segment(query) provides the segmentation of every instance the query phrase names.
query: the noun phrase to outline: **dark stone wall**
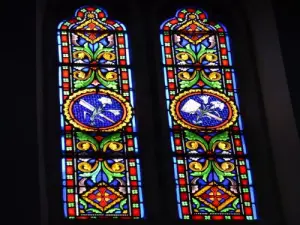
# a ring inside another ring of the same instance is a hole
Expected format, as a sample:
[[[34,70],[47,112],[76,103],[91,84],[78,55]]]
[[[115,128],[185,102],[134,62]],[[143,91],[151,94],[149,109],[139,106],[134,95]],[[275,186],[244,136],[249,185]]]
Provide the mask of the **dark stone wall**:
[[[300,11],[299,1],[297,4],[296,0],[288,0],[284,1],[273,1],[273,7],[276,19],[276,22],[279,35],[279,39],[282,53],[283,60],[288,81],[288,85],[290,92],[291,98],[299,136],[300,138],[300,90],[299,86],[300,82],[300,70],[299,66],[300,56],[300,29],[299,25],[300,21]],[[280,87],[277,88],[280,90]]]

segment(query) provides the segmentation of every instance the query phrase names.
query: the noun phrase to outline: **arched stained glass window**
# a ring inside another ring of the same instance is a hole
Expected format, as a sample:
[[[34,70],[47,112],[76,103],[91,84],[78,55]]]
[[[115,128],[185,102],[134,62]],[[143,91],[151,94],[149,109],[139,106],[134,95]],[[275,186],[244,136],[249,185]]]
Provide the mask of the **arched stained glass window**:
[[[208,16],[204,11],[190,8],[178,10],[176,16],[164,22],[161,26],[161,40],[167,104],[171,144],[174,155],[174,168],[178,208],[178,214],[181,219],[208,220],[252,220],[257,219],[254,193],[243,131],[243,126],[239,109],[238,94],[235,77],[235,70],[232,65],[229,38],[226,28],[221,24],[208,21]]]
[[[60,23],[57,30],[59,61],[59,90],[61,121],[62,184],[65,217],[72,219],[107,218],[129,218],[138,219],[144,216],[143,200],[141,186],[140,163],[139,161],[134,101],[134,92],[129,55],[128,40],[125,26],[118,21],[108,19],[106,11],[97,7],[81,7],[75,13],[75,17]]]

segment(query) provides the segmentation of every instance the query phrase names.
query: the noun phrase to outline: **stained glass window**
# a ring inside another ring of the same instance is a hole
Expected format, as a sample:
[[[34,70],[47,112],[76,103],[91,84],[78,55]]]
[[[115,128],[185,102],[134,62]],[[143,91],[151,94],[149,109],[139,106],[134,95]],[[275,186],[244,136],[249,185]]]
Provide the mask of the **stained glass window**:
[[[79,8],[72,19],[62,21],[59,25],[57,30],[59,61],[59,95],[61,119],[62,186],[65,217],[70,219],[111,218],[126,219],[130,218],[137,219],[144,217],[143,197],[141,187],[140,162],[138,153],[137,130],[136,125],[134,92],[131,67],[129,56],[128,39],[125,26],[118,21],[107,18],[107,12],[101,8],[88,6]]]
[[[238,93],[235,70],[232,64],[229,38],[226,28],[222,24],[209,21],[206,13],[201,10],[188,8],[178,10],[175,17],[167,20],[161,26],[161,34],[160,38],[162,50],[166,101],[167,105],[171,144],[174,155],[173,159],[178,209],[180,219],[207,220],[257,220],[254,191],[243,130],[243,125],[239,107]]]

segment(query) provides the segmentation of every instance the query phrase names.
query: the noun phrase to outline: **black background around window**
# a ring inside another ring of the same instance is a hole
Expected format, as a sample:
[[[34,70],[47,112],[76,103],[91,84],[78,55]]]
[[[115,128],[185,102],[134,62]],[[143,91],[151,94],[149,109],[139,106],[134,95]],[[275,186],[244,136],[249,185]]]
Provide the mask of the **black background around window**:
[[[233,63],[237,71],[237,79],[240,90],[240,100],[241,110],[244,114],[245,134],[252,167],[254,184],[256,189],[257,208],[260,221],[243,222],[237,221],[232,222],[228,221],[220,222],[214,221],[202,222],[208,224],[224,223],[229,224],[284,224],[280,194],[278,190],[266,125],[255,63],[255,54],[252,50],[252,40],[245,14],[237,1],[197,1],[161,0],[157,2],[131,0],[131,1],[48,0],[44,14],[43,23],[43,30],[37,31],[43,33],[43,91],[44,95],[43,108],[44,114],[43,129],[47,195],[48,205],[40,208],[49,208],[49,225],[72,224],[145,224],[196,224],[202,221],[178,221],[176,204],[175,187],[173,180],[173,170],[167,122],[167,115],[165,111],[163,74],[161,63],[161,53],[159,39],[159,26],[165,20],[175,15],[177,9],[190,6],[200,8],[207,12],[210,20],[219,21],[226,25],[232,39]],[[72,17],[77,8],[88,4],[100,6],[106,10],[110,18],[118,20],[125,24],[128,30],[131,53],[131,61],[133,65],[133,77],[135,81],[137,116],[141,157],[143,189],[145,197],[145,203],[146,221],[124,221],[120,220],[110,221],[72,221],[64,220],[61,194],[60,141],[58,86],[56,27],[61,20]],[[298,129],[300,120],[298,114],[299,104],[298,100],[300,96],[294,85],[298,68],[289,59],[297,58],[296,50],[300,48],[294,44],[293,52],[289,54],[292,47],[286,43],[292,42],[286,37],[294,38],[292,28],[287,31],[284,25],[289,22],[288,11],[280,12],[281,5],[274,5],[277,18],[282,50],[293,101],[295,114],[298,120]],[[37,133],[36,126],[35,107],[30,115],[27,110],[28,118],[28,126],[24,126],[23,137],[24,143],[35,139]],[[30,145],[24,145],[28,150],[37,148],[31,141]],[[36,98],[34,94],[27,99],[32,99],[32,106],[36,105]],[[20,103],[23,108],[29,107],[24,103]],[[24,84],[29,84],[29,80],[24,80]],[[240,20],[235,20],[237,15]],[[25,178],[23,183],[27,184]]]

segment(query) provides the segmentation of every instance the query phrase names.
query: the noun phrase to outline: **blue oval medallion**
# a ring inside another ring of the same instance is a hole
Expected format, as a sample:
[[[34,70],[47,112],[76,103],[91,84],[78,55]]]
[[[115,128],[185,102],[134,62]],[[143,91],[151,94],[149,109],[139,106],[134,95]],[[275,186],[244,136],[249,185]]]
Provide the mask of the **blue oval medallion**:
[[[201,94],[195,94],[188,97],[181,101],[179,107],[179,112],[183,119],[192,124],[199,126],[208,127],[212,127],[217,126],[221,124],[228,119],[229,113],[229,109],[227,104],[216,97],[211,95]]]
[[[114,98],[108,95],[99,93],[85,95],[76,99],[73,104],[72,109],[72,113],[75,119],[79,122],[89,127],[100,128],[105,128],[110,127],[116,124],[122,120],[124,116],[124,108],[121,102]]]
[[[204,90],[196,89],[191,89],[191,90],[181,93],[177,96],[176,96],[171,105],[171,113],[175,121],[181,125],[185,127],[190,129],[211,130],[222,130],[232,125],[236,121],[237,117],[237,109],[234,103],[225,95],[216,91],[203,89]]]

